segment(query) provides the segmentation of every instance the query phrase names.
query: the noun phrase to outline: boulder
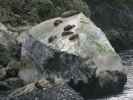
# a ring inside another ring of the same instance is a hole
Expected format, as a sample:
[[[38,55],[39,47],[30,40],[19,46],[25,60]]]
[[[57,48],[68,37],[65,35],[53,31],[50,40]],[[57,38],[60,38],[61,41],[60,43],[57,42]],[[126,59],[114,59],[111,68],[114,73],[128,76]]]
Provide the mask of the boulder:
[[[96,88],[97,86],[99,89],[106,90],[117,91],[116,87],[118,90],[122,88],[126,82],[126,72],[125,67],[121,64],[121,60],[119,56],[115,51],[109,42],[105,35],[103,31],[99,28],[88,18],[82,13],[66,17],[60,17],[48,20],[34,27],[29,31],[29,35],[23,40],[22,45],[22,56],[33,60],[34,66],[42,76],[43,78],[55,80],[59,78],[64,80],[64,81],[70,83],[68,82],[74,81],[73,85],[82,83],[84,88],[84,84],[88,84],[86,85],[89,86]],[[58,19],[61,23],[55,25],[55,21],[56,23]]]
[[[39,80],[41,78],[42,74],[40,74],[40,73],[37,69],[36,71],[35,65],[31,60],[24,57],[22,58],[20,63],[21,63],[19,68],[18,75],[19,78],[24,81],[24,84],[26,84]]]
[[[0,30],[8,31],[7,30],[7,29],[1,22],[0,24]]]

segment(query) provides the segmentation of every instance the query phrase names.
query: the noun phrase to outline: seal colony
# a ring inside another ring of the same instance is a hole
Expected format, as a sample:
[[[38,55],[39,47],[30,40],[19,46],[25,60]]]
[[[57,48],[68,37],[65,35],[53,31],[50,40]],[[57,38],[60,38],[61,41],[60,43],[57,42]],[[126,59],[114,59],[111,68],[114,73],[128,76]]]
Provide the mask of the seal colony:
[[[107,93],[114,91],[118,91],[122,89],[127,80],[125,65],[124,67],[121,63],[121,60],[119,56],[115,51],[109,42],[105,35],[103,31],[96,26],[93,22],[82,13],[75,14],[70,16],[64,17],[60,17],[48,20],[34,27],[30,30],[28,35],[22,42],[22,58],[26,58],[30,59],[33,65],[33,68],[35,68],[39,75],[39,79],[43,79],[55,81],[51,83],[55,83],[59,81],[57,80],[62,80],[64,84],[69,84],[69,86],[84,97],[86,98],[87,95],[91,95],[93,93],[99,95]],[[86,95],[86,90],[89,94]],[[102,93],[99,91],[103,91]]]

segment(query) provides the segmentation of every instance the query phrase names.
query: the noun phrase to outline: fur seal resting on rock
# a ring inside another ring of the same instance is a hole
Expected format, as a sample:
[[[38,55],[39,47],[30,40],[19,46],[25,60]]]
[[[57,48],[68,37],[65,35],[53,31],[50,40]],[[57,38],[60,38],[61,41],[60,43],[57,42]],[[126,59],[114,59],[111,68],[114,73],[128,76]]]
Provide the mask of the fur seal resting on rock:
[[[59,78],[63,80],[64,82],[69,83],[73,88],[79,92],[84,95],[84,91],[90,91],[95,90],[95,92],[102,93],[97,90],[104,91],[103,94],[113,91],[119,91],[119,89],[122,89],[127,79],[125,67],[121,64],[121,60],[119,56],[115,51],[109,42],[105,35],[103,31],[99,28],[88,18],[82,13],[80,13],[73,16],[66,17],[61,19],[61,17],[48,20],[32,28],[29,32],[29,36],[22,43],[22,57],[29,57],[33,62],[36,68],[43,78],[54,78],[55,80]],[[74,33],[65,37],[61,35],[64,31],[64,28],[68,25],[74,25],[74,28],[69,29]],[[52,24],[59,19],[60,19],[64,22],[56,27]],[[56,38],[53,42],[49,43],[48,40],[50,36],[56,36]],[[78,91],[76,86],[79,86]],[[87,88],[86,86],[87,83]],[[83,89],[80,88],[85,88]]]

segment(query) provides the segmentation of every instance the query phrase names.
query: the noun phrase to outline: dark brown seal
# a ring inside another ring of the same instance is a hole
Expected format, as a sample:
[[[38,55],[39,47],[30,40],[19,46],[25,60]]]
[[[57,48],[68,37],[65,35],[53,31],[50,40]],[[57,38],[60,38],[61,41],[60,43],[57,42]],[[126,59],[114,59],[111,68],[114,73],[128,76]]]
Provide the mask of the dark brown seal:
[[[68,25],[64,27],[64,31],[68,31],[74,28],[76,25]]]
[[[43,88],[39,82],[38,81],[35,83],[35,87],[39,89],[43,89]]]
[[[50,43],[54,41],[57,37],[58,36],[50,36],[48,39],[48,43]]]
[[[73,40],[79,39],[79,35],[77,34],[75,34],[73,35],[68,39],[72,41]]]
[[[63,33],[62,31],[62,36],[65,36],[73,34],[75,32],[69,31],[64,31]]]
[[[57,26],[63,22],[62,20],[58,19],[59,20],[55,20],[54,25],[55,26]]]

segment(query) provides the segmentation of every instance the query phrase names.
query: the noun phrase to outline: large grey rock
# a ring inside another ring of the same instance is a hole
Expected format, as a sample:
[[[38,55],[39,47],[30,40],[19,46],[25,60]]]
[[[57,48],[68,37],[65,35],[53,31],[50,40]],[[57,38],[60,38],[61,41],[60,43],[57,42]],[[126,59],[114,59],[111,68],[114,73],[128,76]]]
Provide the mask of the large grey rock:
[[[84,16],[85,15],[81,13],[71,16],[72,17],[60,18],[60,17],[46,21],[34,27],[29,31],[29,35],[28,37],[24,39],[22,50],[22,56],[24,57],[28,57],[32,59],[36,68],[37,68],[39,73],[42,73],[42,77],[56,79],[56,78],[60,78],[67,82],[70,82],[70,80],[74,80],[74,84],[78,84],[81,81],[88,84],[92,83],[96,84],[101,88],[107,90],[111,88],[113,89],[111,90],[116,90],[116,88],[123,87],[126,81],[126,72],[125,67],[121,64],[121,60],[119,56],[115,51],[110,44],[103,31],[94,25],[94,23],[88,18]],[[60,21],[60,22],[62,22],[55,26],[55,23]]]
[[[29,73],[34,71],[36,73],[42,74],[41,76],[44,78],[48,79],[50,78],[55,79],[62,78],[66,81],[71,81],[69,80],[74,79],[75,82],[79,82],[77,81],[82,80],[85,82],[87,82],[89,77],[89,79],[92,78],[92,77],[95,72],[96,68],[93,62],[94,61],[90,61],[89,65],[86,64],[82,62],[82,58],[79,57],[75,55],[66,53],[67,52],[62,52],[51,48],[47,46],[44,44],[42,44],[36,40],[31,37],[29,37],[29,39],[25,42],[29,44],[27,45],[23,44],[22,51],[22,53],[23,59],[28,58],[28,57],[32,59],[34,64],[33,63],[31,67],[30,65],[30,70],[26,72],[28,72]],[[20,71],[20,78],[24,73],[25,75],[26,70],[24,72]],[[31,48],[33,51],[30,52]],[[37,71],[34,70],[36,67]],[[29,79],[33,79],[31,78],[29,77]],[[26,68],[25,68],[25,69],[29,70]],[[41,56],[42,58],[39,57]],[[84,70],[87,69],[86,71]],[[32,67],[32,71],[31,69]],[[82,71],[81,69],[82,67]],[[89,66],[91,67],[88,67]],[[25,81],[25,78],[24,79]]]

